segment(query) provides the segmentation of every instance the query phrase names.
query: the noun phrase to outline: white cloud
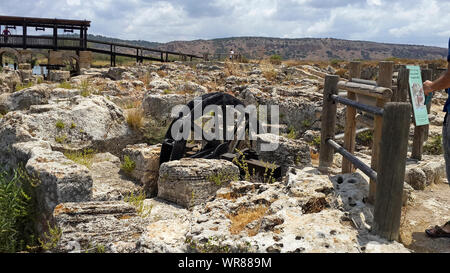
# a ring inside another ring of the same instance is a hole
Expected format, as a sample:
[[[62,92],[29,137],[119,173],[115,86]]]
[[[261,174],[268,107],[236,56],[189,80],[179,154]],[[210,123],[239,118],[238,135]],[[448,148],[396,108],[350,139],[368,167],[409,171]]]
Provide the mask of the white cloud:
[[[446,47],[448,41],[450,21],[448,14],[450,10],[450,1],[424,0],[396,0],[392,1],[376,0],[352,0],[348,1],[334,0],[214,0],[210,1],[194,0],[68,0],[64,1],[42,0],[23,0],[20,6],[10,0],[0,5],[0,14],[9,15],[80,19],[92,20],[91,33],[126,39],[138,39],[164,42],[173,40],[217,38],[235,36],[266,36],[292,38],[313,37],[328,37],[398,43],[434,45]]]

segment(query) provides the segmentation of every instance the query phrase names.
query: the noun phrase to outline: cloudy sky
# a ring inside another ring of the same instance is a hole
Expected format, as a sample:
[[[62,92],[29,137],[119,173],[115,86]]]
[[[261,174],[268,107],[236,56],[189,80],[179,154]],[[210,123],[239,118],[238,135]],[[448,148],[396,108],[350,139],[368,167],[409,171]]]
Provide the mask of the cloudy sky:
[[[380,42],[428,45],[447,47],[450,31],[450,0],[363,0],[359,1],[327,0],[215,0],[211,1],[189,0],[169,0],[165,1],[145,0],[21,0],[19,5],[17,1],[1,0],[0,7],[0,15],[80,19],[92,20],[90,33],[125,39],[136,39],[161,42],[177,40],[189,40],[244,36],[256,36],[290,38],[316,37],[321,38],[329,37],[356,40],[364,40]]]

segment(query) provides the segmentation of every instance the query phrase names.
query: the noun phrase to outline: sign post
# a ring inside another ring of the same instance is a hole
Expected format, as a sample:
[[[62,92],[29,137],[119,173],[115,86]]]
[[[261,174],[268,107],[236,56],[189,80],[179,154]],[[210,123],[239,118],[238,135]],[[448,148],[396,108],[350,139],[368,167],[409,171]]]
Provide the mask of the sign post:
[[[423,85],[422,80],[421,71],[419,66],[406,66],[407,69],[409,69],[409,86],[410,98],[413,109],[414,119],[415,127],[429,125],[428,113],[426,104],[426,100],[423,89]]]

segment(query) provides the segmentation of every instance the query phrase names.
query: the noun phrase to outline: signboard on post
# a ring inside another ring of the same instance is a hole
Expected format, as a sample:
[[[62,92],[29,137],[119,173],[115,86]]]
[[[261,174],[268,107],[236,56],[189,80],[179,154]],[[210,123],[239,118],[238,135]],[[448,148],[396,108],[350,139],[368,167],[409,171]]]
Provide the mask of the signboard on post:
[[[409,71],[409,88],[411,103],[413,108],[414,120],[415,126],[423,126],[429,124],[428,113],[427,108],[425,102],[426,100],[423,89],[423,84],[421,74],[421,70],[419,66],[405,66]]]

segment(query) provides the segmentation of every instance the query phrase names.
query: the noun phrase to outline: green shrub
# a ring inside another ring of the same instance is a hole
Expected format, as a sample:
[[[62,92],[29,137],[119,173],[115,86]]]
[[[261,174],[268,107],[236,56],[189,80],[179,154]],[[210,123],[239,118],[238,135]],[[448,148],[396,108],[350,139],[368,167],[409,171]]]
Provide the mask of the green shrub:
[[[48,222],[49,231],[44,233],[43,238],[43,239],[38,238],[41,248],[45,251],[49,251],[55,248],[56,248],[57,245],[61,237],[62,233],[61,229],[57,227],[52,227]]]
[[[208,180],[213,183],[214,183],[218,186],[221,186],[223,182],[237,181],[239,178],[239,177],[228,173],[223,171],[222,171],[210,176],[209,175]]]
[[[86,97],[90,96],[92,92],[91,88],[88,81],[87,80],[83,80],[81,83],[80,89],[81,93],[81,96]]]
[[[61,130],[65,128],[65,125],[63,121],[62,120],[58,120],[55,124],[56,128],[61,129]]]
[[[437,136],[430,137],[430,138],[424,146],[423,149],[424,149],[424,153],[430,155],[439,155],[443,154],[442,136],[440,135],[435,135]]]
[[[321,136],[316,136],[318,137],[314,137],[313,141],[309,143],[312,147],[313,146],[318,149],[320,148],[321,140]]]
[[[271,64],[280,65],[282,60],[282,57],[279,55],[275,55],[277,54],[273,55],[270,58],[270,62]]]
[[[296,139],[298,137],[298,133],[297,132],[293,126],[290,126],[288,129],[288,134],[286,134],[286,137],[290,139]]]
[[[143,127],[145,142],[150,145],[160,144],[164,140],[166,132],[167,132],[169,125],[154,120],[150,120],[147,124],[146,122],[144,129]]]
[[[264,162],[263,162],[265,166],[265,170],[263,175],[262,177],[256,174],[254,168],[252,173],[251,174],[247,161],[246,163],[245,155],[240,150],[236,149],[236,151],[239,155],[240,156],[234,158],[232,162],[240,168],[242,176],[242,172],[244,173],[243,178],[245,181],[263,183],[267,183],[271,184],[275,182],[277,180],[273,177],[275,169],[275,165],[270,163]]]
[[[11,171],[6,171],[2,170],[0,173],[0,253],[11,253],[26,250],[28,246],[34,246],[36,243],[36,234],[34,228],[34,222],[35,216],[34,205],[35,199],[33,193],[33,187],[37,186],[38,180],[28,174],[24,167],[21,166],[16,169]]]
[[[130,156],[125,155],[124,157],[124,161],[121,165],[121,168],[125,173],[130,174],[135,169],[136,165],[136,163],[132,160],[128,157]]]
[[[142,217],[146,217],[150,215],[152,208],[152,206],[145,206],[144,202],[146,198],[146,194],[142,191],[137,194],[134,194],[133,192],[124,198],[124,201],[131,204],[132,205],[136,208],[138,215]]]
[[[59,88],[70,89],[72,89],[72,86],[70,82],[66,81],[64,82],[63,82],[59,84]]]
[[[86,166],[87,168],[91,168],[93,162],[93,158],[95,154],[94,150],[92,149],[85,149],[82,151],[68,151],[64,152],[64,155],[69,159],[73,161],[78,164]]]
[[[361,145],[367,146],[371,146],[373,141],[373,131],[371,130],[370,130],[357,134],[356,139]]]
[[[62,144],[66,141],[67,137],[66,135],[61,135],[63,136],[59,136],[55,137],[55,141],[60,144]]]
[[[30,87],[34,85],[33,84],[32,82],[29,82],[25,84],[20,84],[16,85],[15,90],[16,92]]]

